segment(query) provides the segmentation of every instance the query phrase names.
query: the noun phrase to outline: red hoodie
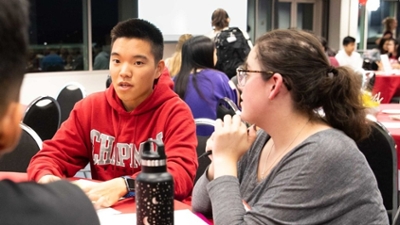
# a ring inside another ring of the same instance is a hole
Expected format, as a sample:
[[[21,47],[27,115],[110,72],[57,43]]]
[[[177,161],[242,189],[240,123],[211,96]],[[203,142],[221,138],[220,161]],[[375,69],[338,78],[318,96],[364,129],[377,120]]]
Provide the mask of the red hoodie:
[[[168,73],[163,73],[155,85],[152,94],[130,113],[125,110],[112,85],[106,91],[92,94],[82,100],[76,104],[69,117],[62,125],[53,138],[43,143],[43,148],[32,159],[28,168],[29,179],[38,180],[44,175],[51,174],[62,177],[72,177],[90,161],[92,179],[105,181],[125,175],[131,175],[135,178],[141,170],[139,149],[148,138],[160,139],[164,142],[167,159],[167,169],[174,176],[175,199],[182,200],[190,196],[197,168],[197,164],[195,123],[189,108],[172,90],[173,84]]]

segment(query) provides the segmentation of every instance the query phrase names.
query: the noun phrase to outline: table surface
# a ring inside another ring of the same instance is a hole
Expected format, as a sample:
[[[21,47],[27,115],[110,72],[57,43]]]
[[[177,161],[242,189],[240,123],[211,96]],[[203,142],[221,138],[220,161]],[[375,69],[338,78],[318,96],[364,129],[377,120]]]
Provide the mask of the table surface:
[[[377,72],[375,76],[375,81],[372,92],[374,94],[380,93],[380,97],[383,98],[382,103],[390,103],[391,99],[396,96],[400,95],[400,74],[387,73],[381,72]]]
[[[114,206],[110,207],[124,214],[125,213],[134,213],[136,212],[135,199],[133,198],[129,198],[122,200],[117,203]],[[28,178],[26,173],[16,172],[12,172],[0,171],[0,180],[7,179],[9,179],[15,182],[19,182],[28,181]],[[191,206],[188,205],[176,200],[174,200],[174,210],[191,210]],[[207,223],[212,225],[212,221],[210,221],[200,214],[195,213],[195,214]],[[76,180],[75,178],[71,178],[72,180]]]
[[[382,110],[393,109],[399,110],[400,112],[400,104],[382,104],[378,107],[380,108],[380,112],[376,116],[378,121],[382,123],[387,129],[393,138],[396,144],[396,146],[398,162],[400,162],[400,120],[395,120],[390,118],[390,114],[389,114],[382,112]],[[400,171],[400,163],[398,163],[398,168]]]

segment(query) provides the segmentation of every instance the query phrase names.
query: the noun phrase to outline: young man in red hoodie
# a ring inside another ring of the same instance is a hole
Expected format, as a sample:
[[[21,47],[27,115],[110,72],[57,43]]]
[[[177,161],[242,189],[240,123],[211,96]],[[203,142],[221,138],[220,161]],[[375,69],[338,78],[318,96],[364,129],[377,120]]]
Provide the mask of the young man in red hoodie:
[[[163,37],[159,29],[149,22],[139,19],[130,19],[116,25],[111,31],[112,47],[110,58],[110,72],[112,80],[112,84],[106,91],[92,94],[76,104],[69,117],[63,124],[52,139],[43,143],[43,148],[32,159],[28,169],[29,178],[42,183],[47,183],[66,177],[72,177],[89,162],[93,179],[105,182],[84,187],[86,194],[99,206],[110,206],[117,202],[121,197],[126,196],[133,187],[126,175],[134,179],[141,170],[140,159],[140,150],[145,142],[150,138],[162,140],[164,144],[167,157],[167,167],[174,179],[175,199],[182,200],[190,197],[197,168],[196,139],[194,120],[189,108],[173,91],[173,83],[169,76],[162,59],[163,55]]]

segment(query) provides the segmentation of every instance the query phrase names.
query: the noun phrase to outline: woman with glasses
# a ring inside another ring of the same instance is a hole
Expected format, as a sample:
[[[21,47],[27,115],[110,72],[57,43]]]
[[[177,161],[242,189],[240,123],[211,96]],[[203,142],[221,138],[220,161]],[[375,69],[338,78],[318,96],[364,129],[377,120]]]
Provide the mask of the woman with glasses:
[[[214,44],[211,39],[205,36],[196,36],[186,41],[182,47],[182,61],[180,70],[174,79],[175,85],[175,92],[187,103],[191,110],[194,118],[207,118],[215,120],[217,117],[217,106],[219,99],[227,97],[236,103],[238,97],[237,91],[234,85],[230,83],[228,77],[222,72],[213,69],[217,59],[216,58]],[[214,130],[213,127],[207,126],[198,126],[196,131],[199,136],[210,136]]]
[[[365,158],[354,143],[368,136],[370,129],[365,120],[365,115],[360,98],[360,84],[356,75],[345,67],[335,68],[331,66],[316,37],[307,32],[292,29],[272,31],[260,37],[251,51],[243,68],[238,69],[238,81],[242,91],[242,116],[225,116],[223,121],[217,120],[214,133],[208,141],[206,151],[212,150],[212,163],[196,183],[193,193],[192,204],[193,210],[208,216],[212,216],[216,224],[389,224],[388,219],[375,178]],[[321,108],[324,112],[324,117],[315,112]],[[242,121],[254,124],[249,129]],[[260,128],[257,132],[255,126]]]
[[[400,48],[399,44],[397,40],[393,38],[389,38],[391,39],[386,39],[384,45],[388,51],[387,54],[390,62],[393,69],[399,69],[400,67],[399,63],[400,55]]]

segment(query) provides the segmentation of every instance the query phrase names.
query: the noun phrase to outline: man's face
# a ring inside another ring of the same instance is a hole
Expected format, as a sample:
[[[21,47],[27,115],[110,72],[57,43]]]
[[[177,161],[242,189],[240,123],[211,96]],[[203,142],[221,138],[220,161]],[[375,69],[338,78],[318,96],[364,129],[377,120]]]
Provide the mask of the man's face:
[[[347,44],[349,45],[344,46],[345,51],[348,53],[350,53],[354,51],[355,49],[355,43],[354,42],[352,43]]]
[[[144,40],[133,38],[117,38],[113,44],[111,52],[110,63],[110,72],[113,86],[118,96],[121,100],[126,110],[131,111],[141,103],[152,93],[153,89],[154,80],[158,78],[164,68],[164,61],[155,62],[154,56],[151,51],[151,46],[149,42]]]

